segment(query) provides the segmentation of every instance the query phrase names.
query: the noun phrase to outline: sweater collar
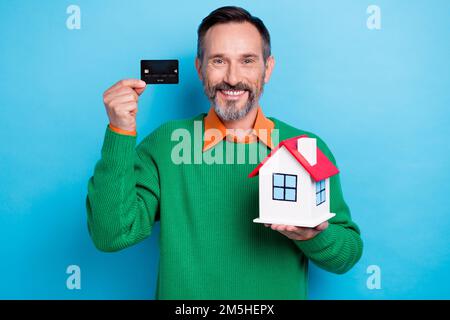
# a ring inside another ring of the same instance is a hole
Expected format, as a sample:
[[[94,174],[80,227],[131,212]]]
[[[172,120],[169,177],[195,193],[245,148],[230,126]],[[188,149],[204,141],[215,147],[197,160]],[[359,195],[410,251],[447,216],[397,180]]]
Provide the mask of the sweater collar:
[[[261,107],[258,108],[256,119],[252,130],[244,136],[244,140],[239,141],[237,136],[233,132],[233,130],[227,129],[216,113],[212,106],[204,119],[204,129],[203,152],[211,148],[216,145],[225,138],[230,141],[246,143],[250,143],[259,140],[272,149],[272,145],[271,134],[275,124],[263,114]]]

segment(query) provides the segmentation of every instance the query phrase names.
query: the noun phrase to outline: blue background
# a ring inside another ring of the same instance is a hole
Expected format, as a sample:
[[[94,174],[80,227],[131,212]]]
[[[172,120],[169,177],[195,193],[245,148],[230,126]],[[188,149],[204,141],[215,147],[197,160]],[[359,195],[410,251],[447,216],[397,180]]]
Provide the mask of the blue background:
[[[209,105],[195,72],[196,29],[204,16],[217,7],[230,4],[241,5],[263,20],[271,33],[276,67],[261,102],[266,114],[284,120],[297,127],[315,132],[327,142],[338,161],[344,194],[355,220],[361,227],[365,250],[361,261],[346,275],[334,275],[311,266],[309,295],[311,299],[383,299],[450,298],[449,211],[449,189],[450,43],[449,1],[360,1],[148,1],[27,1],[0,2],[0,222],[0,299],[87,299],[96,298],[153,299],[156,285],[159,225],[150,238],[131,248],[115,254],[100,253],[94,247],[87,233],[85,206],[87,182],[99,157],[107,119],[102,100],[104,90],[121,78],[139,77],[139,59],[180,59],[180,85],[150,87],[141,98],[138,119],[139,141],[160,124],[171,119],[187,117],[207,110]],[[68,30],[66,9],[71,3],[81,7],[81,30]],[[366,8],[372,4],[381,7],[381,30],[368,30]],[[81,290],[68,290],[66,268],[73,264],[81,267]],[[370,264],[381,267],[381,290],[369,290],[366,285]]]

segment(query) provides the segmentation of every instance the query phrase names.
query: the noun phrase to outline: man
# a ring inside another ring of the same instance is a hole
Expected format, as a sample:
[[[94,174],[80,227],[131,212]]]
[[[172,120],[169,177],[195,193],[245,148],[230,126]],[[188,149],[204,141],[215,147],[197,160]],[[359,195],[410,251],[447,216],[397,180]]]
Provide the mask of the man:
[[[156,298],[161,299],[305,299],[307,290],[307,264],[309,259],[326,270],[337,273],[346,273],[359,259],[363,251],[358,227],[351,219],[349,209],[343,198],[338,174],[330,178],[330,208],[337,216],[313,229],[281,225],[262,225],[251,222],[258,216],[258,180],[247,177],[256,165],[247,161],[243,163],[221,159],[231,156],[229,150],[236,148],[248,159],[253,145],[267,151],[275,147],[275,131],[281,140],[305,134],[317,139],[318,147],[336,164],[335,159],[326,145],[317,135],[294,128],[277,119],[265,117],[258,102],[265,83],[269,81],[274,65],[274,59],[270,51],[270,36],[262,21],[241,8],[223,7],[214,11],[203,20],[198,30],[198,50],[195,65],[212,106],[207,115],[201,114],[191,119],[167,122],[146,137],[136,148],[136,118],[139,95],[146,89],[146,83],[133,79],[119,81],[104,93],[104,101],[110,122],[106,129],[101,157],[88,184],[87,208],[89,232],[97,248],[103,251],[117,251],[137,243],[149,236],[156,221],[160,220],[160,239],[161,253]],[[174,159],[175,150],[180,142],[180,137],[186,133],[195,139],[179,156],[185,160]],[[203,161],[189,161],[198,147],[203,157],[218,160],[211,164]],[[239,156],[233,153],[232,160]]]

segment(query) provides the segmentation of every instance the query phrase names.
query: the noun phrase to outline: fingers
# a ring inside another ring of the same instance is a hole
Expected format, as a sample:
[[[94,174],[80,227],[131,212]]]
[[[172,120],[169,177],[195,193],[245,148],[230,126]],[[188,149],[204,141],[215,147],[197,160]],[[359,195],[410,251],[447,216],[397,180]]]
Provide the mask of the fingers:
[[[328,222],[321,224],[315,228],[301,227],[286,225],[277,224],[267,225],[265,226],[270,226],[271,229],[277,231],[291,239],[296,240],[306,240],[310,239],[314,237],[328,226]]]
[[[125,86],[120,86],[113,89],[108,89],[104,94],[105,97],[111,96],[115,96],[125,94],[132,93],[136,95],[136,97],[140,96],[144,91],[146,88],[147,87],[139,88],[135,88],[135,89]]]
[[[294,232],[278,230],[276,230],[285,236],[293,240],[304,240],[308,239],[308,235],[300,235]]]
[[[124,102],[126,103],[122,103],[115,105],[111,105],[111,111],[114,115],[119,116],[128,115],[131,111],[135,111],[132,113],[135,114],[137,113],[137,106],[135,102]]]
[[[282,231],[288,231],[293,232],[302,233],[306,232],[310,230],[322,231],[328,228],[329,224],[327,220],[314,228],[304,227],[300,227],[288,225],[276,224],[265,224],[266,228],[270,226],[273,230]]]
[[[138,95],[139,96],[145,91],[146,87],[146,86],[142,88],[135,88],[134,90]]]
[[[118,95],[113,95],[111,94],[104,97],[104,102],[105,104],[109,104],[113,103],[118,104],[125,102],[137,102],[138,100],[138,96],[133,90],[129,89],[131,91],[125,91],[122,93]]]
[[[122,87],[126,87],[134,89],[141,89],[146,87],[146,83],[144,81],[137,79],[124,79],[119,81],[109,88],[104,94],[109,93],[118,89]]]
[[[113,96],[125,94],[130,93],[135,93],[137,92],[133,89],[129,87],[124,86],[120,86],[112,90],[108,89],[105,93],[105,95],[108,95]]]
[[[326,221],[322,223],[315,227],[315,230],[322,231],[328,228],[329,224],[328,221]]]
[[[270,226],[272,230],[281,231],[285,231],[294,232],[299,230],[301,228],[299,227],[289,225],[275,224],[270,225]]]
[[[107,89],[103,95],[103,99],[109,119],[110,123],[116,127],[128,131],[135,131],[136,127],[136,115],[138,111],[138,103],[139,95],[145,90],[146,84],[144,81],[137,79],[126,79],[119,81],[108,89]]]

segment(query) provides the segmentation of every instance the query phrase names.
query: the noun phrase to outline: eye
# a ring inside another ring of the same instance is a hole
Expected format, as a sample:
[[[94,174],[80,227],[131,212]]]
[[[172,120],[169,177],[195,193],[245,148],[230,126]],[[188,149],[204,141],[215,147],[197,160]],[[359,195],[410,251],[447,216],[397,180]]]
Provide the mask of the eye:
[[[223,59],[219,58],[215,58],[214,60],[213,58],[213,63],[216,64],[223,64],[224,60],[223,62]]]
[[[254,60],[252,59],[247,58],[243,60],[244,65],[245,64],[249,64],[254,62]]]

